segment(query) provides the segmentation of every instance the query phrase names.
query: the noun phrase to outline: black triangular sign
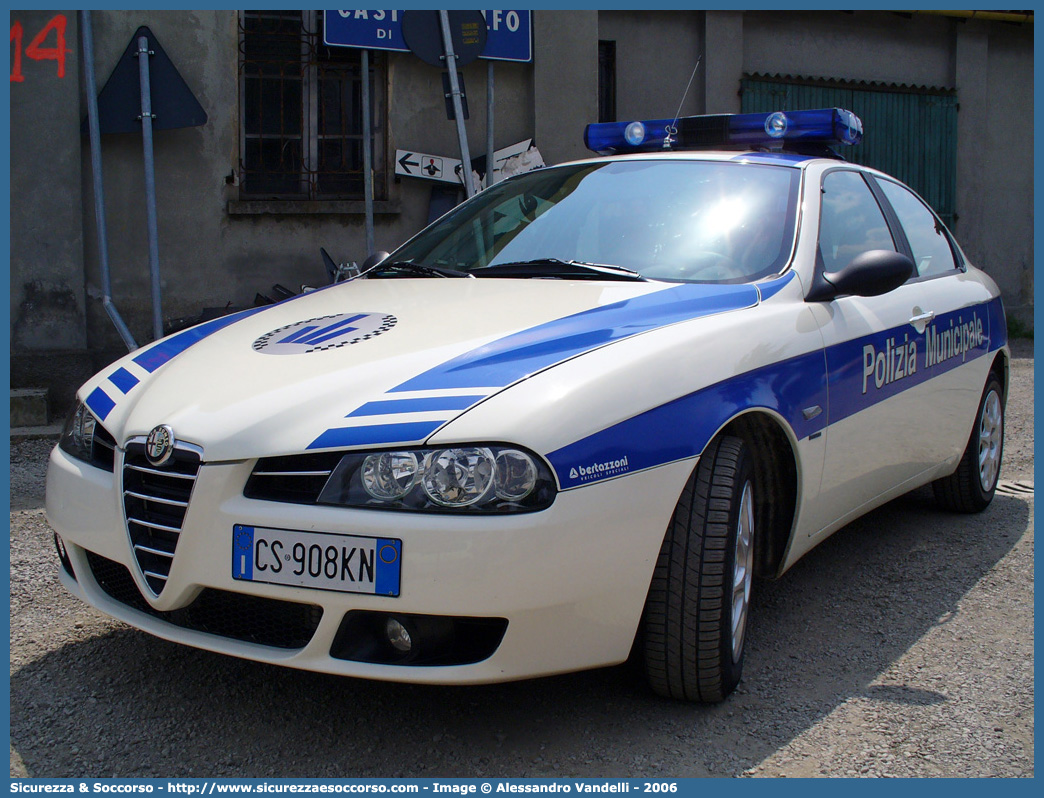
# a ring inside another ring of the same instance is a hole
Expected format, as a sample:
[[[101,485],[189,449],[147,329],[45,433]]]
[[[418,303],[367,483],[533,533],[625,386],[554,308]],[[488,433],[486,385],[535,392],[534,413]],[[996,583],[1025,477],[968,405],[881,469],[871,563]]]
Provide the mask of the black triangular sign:
[[[137,54],[139,36],[147,37],[149,49],[154,53],[149,57],[149,79],[154,130],[167,130],[204,125],[208,116],[151,31],[144,25],[137,30],[100,93],[98,99],[100,133],[122,133],[141,131],[141,94],[140,69]],[[81,127],[83,136],[88,134],[88,123],[85,117]]]

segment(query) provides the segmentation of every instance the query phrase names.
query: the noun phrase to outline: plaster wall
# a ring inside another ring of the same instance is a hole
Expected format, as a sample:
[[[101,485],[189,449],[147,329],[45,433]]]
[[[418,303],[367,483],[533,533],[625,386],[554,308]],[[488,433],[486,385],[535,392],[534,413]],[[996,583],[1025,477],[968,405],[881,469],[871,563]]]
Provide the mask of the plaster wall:
[[[600,11],[598,17],[598,39],[616,42],[616,97],[617,119],[621,121],[640,119],[673,117],[679,107],[697,60],[703,52],[702,13],[691,11]],[[704,81],[698,71],[682,105],[680,115],[700,114],[704,106]],[[706,57],[699,70],[705,70]]]
[[[14,11],[9,18],[13,30],[21,30],[18,77],[10,82],[10,164],[11,172],[10,311],[12,351],[83,349],[87,344],[84,294],[82,216],[79,188],[81,181],[78,86],[79,80],[79,29],[75,12]],[[40,45],[46,49],[58,49],[58,25],[64,24],[64,75],[59,75],[60,61],[34,60],[24,50],[50,23],[52,27]],[[16,69],[12,54],[12,75]]]
[[[748,12],[743,15],[743,71],[757,73],[829,77],[833,79],[947,87],[953,86],[952,54],[955,20],[938,16],[915,15],[907,17],[885,12]]]
[[[1012,36],[1010,31],[999,32],[992,22],[989,39],[987,96],[988,102],[986,148],[973,150],[962,148],[960,157],[984,175],[983,190],[986,199],[980,225],[968,226],[968,237],[978,263],[996,279],[1004,293],[1006,310],[1017,314],[1024,323],[1031,326],[1034,300],[1034,203],[1033,180],[1034,173],[1033,50],[1032,35]]]
[[[598,119],[598,11],[536,11],[533,16],[534,31],[533,99],[536,135],[546,163],[552,164],[586,157],[590,154],[583,145],[583,126]]]

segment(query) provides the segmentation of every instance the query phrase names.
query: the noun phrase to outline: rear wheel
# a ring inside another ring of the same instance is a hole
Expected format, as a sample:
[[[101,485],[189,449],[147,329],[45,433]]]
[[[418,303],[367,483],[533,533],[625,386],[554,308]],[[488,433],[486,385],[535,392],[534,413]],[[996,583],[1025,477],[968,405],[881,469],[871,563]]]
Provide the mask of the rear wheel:
[[[647,676],[654,691],[664,696],[684,700],[709,702],[722,701],[736,686],[741,678],[754,563],[756,486],[750,446],[740,437],[724,436],[709,444],[683,490],[661,547],[645,607],[643,651]]]
[[[955,472],[951,475],[935,481],[933,487],[935,497],[943,508],[966,513],[979,512],[986,508],[992,500],[997,486],[1003,452],[1003,423],[1004,408],[1003,393],[999,380],[992,373],[988,380],[979,404],[975,424],[965,451]]]

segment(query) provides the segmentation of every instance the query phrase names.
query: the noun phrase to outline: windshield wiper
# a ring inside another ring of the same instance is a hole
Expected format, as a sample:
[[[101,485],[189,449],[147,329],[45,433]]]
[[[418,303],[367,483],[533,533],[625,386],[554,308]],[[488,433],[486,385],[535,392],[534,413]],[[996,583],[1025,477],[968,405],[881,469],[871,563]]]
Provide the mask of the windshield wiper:
[[[646,281],[645,277],[635,270],[616,265],[592,263],[554,258],[535,258],[537,259],[502,263],[473,270],[472,275],[480,277],[553,277],[563,279],[606,279]]]
[[[367,273],[371,278],[387,271],[403,271],[425,276],[434,276],[451,278],[470,278],[474,276],[469,273],[445,267],[433,266],[405,261],[397,261],[388,263],[381,262]]]

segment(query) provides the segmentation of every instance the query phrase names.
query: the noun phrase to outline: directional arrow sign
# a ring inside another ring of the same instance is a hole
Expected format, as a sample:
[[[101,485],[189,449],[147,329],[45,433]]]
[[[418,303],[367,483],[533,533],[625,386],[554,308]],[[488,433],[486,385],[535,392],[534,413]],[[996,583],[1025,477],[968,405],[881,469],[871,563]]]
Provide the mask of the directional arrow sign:
[[[509,158],[519,155],[528,151],[532,143],[532,139],[526,139],[526,140],[494,152],[494,171],[495,179],[499,179],[503,167],[503,163]]]
[[[460,160],[437,155],[401,150],[397,149],[395,153],[396,165],[394,174],[444,182],[458,184],[462,183],[459,174]]]
[[[412,153],[405,153],[399,160],[398,162],[406,174],[418,174],[420,167],[420,162],[417,160],[409,160],[412,158],[417,157]],[[411,171],[410,167],[415,168]]]
[[[394,174],[462,185],[460,174],[461,160],[442,156],[396,149],[395,153],[396,165]],[[494,152],[494,169],[498,172],[506,159],[525,152],[529,149],[532,139],[528,139]]]

